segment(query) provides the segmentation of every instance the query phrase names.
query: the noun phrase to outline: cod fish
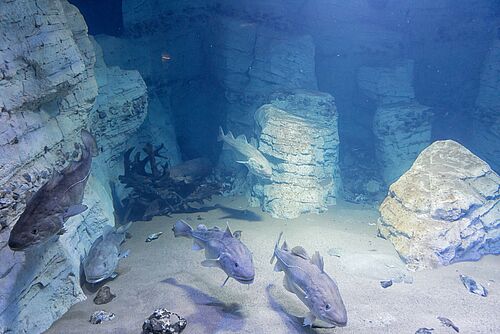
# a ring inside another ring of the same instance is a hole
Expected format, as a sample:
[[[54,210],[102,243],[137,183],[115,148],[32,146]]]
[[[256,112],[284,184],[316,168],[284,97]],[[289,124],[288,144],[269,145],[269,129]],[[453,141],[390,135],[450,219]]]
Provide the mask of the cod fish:
[[[237,231],[233,234],[230,230],[228,225],[224,232],[217,227],[209,229],[204,225],[200,224],[195,230],[182,220],[176,222],[172,230],[173,230],[175,237],[184,237],[193,239],[192,250],[205,250],[205,260],[200,263],[205,267],[216,267],[222,269],[228,276],[222,285],[223,287],[230,277],[243,284],[250,284],[254,281],[255,271],[251,252],[240,240],[241,232]]]
[[[219,131],[218,141],[222,141],[227,144],[240,154],[244,156],[247,160],[241,161],[235,161],[245,165],[249,170],[253,174],[257,176],[262,178],[269,179],[272,177],[272,168],[271,164],[257,148],[249,143],[245,135],[241,135],[235,138],[230,130],[226,136],[220,126]]]
[[[290,251],[285,241],[279,249],[279,244],[282,234],[281,233],[276,243],[273,255],[271,259],[271,263],[276,259],[275,271],[284,271],[285,274],[283,283],[286,290],[296,295],[310,310],[309,314],[305,317],[303,325],[312,327],[313,323],[317,318],[334,326],[343,327],[347,325],[347,313],[337,285],[333,279],[324,271],[324,264],[323,260],[318,251],[310,258],[302,246],[296,246]]]
[[[82,202],[84,194],[84,190],[90,174],[92,157],[97,155],[98,150],[95,140],[89,131],[81,130],[81,136],[83,143],[82,154],[79,161],[73,161],[60,173],[54,173],[51,179],[38,190],[28,202],[24,211],[14,226],[11,232],[8,243],[9,247],[15,251],[24,250],[32,246],[41,244],[47,241],[56,235],[62,235],[65,231],[64,224],[68,218],[84,212],[87,208]]]
[[[115,229],[108,225],[104,229],[103,234],[95,240],[84,260],[83,268],[86,280],[89,283],[97,283],[109,278],[114,278],[118,275],[115,271],[118,264],[119,260],[128,256],[129,250],[121,253],[119,248],[122,242],[124,241],[127,229],[130,227],[131,223],[127,225]]]

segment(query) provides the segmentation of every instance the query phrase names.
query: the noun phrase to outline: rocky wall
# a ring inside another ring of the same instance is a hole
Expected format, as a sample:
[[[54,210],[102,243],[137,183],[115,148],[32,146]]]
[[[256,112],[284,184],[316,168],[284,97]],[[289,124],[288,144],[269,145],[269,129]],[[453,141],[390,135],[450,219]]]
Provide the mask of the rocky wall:
[[[401,61],[390,67],[360,67],[358,75],[358,82],[361,92],[375,103],[376,107],[373,119],[373,131],[375,138],[375,154],[385,185],[389,185],[393,182],[407,170],[421,151],[431,143],[431,123],[432,109],[422,105],[417,102],[413,88],[413,61]]]
[[[500,35],[493,42],[487,57],[483,66],[480,83],[479,92],[476,102],[476,107],[473,116],[473,131],[472,135],[473,141],[473,146],[478,155],[487,161],[496,172],[500,172],[500,76]]]
[[[109,176],[106,169],[116,167],[116,156],[124,146],[122,140],[131,137],[145,115],[147,102],[144,82],[136,72],[124,72],[116,68],[107,68],[101,60],[97,61],[94,47],[87,34],[87,27],[79,11],[65,0],[40,1],[0,1],[0,147],[0,333],[41,333],[75,303],[86,298],[80,286],[80,260],[95,238],[99,236],[105,224],[114,224],[112,201],[107,184]],[[12,252],[7,244],[10,230],[24,209],[27,199],[49,179],[54,169],[60,170],[78,156],[77,143],[82,143],[79,134],[81,128],[87,128],[94,132],[102,149],[99,157],[94,159],[92,173],[86,188],[83,202],[89,209],[82,214],[71,218],[65,224],[67,232],[55,240],[25,252]],[[99,116],[99,112],[105,112],[107,117]],[[108,147],[114,150],[112,155]]]

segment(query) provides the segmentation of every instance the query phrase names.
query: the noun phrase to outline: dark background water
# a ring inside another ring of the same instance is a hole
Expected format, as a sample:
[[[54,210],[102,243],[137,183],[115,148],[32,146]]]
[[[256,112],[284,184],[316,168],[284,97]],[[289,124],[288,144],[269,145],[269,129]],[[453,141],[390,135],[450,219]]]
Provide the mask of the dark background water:
[[[272,41],[291,40],[296,36],[309,35],[313,40],[315,89],[333,94],[339,112],[340,166],[345,189],[352,185],[351,193],[357,193],[355,182],[361,173],[367,174],[364,181],[375,179],[388,186],[377,153],[374,116],[380,104],[361,87],[359,77],[364,68],[393,68],[399,64],[412,63],[410,83],[415,95],[411,101],[430,108],[431,112],[422,117],[430,117],[431,140],[450,139],[458,141],[486,160],[498,171],[499,161],[488,147],[500,145],[494,128],[488,128],[487,123],[494,123],[498,114],[478,112],[478,97],[484,63],[496,40],[500,39],[500,2],[493,0],[457,1],[444,0],[436,1],[363,0],[351,1],[294,0],[220,1],[201,0],[191,1],[125,1],[71,0],[82,12],[93,35],[102,34],[116,36],[132,42],[124,44],[121,57],[108,57],[106,61],[123,68],[138,69],[148,85],[150,93],[154,93],[173,118],[179,147],[184,159],[207,156],[216,161],[221,151],[216,139],[217,128],[221,124],[237,133],[254,134],[252,113],[273,87],[277,90],[295,88],[288,80],[262,81],[262,91],[257,91],[250,65],[247,74],[236,71],[245,62],[249,25],[256,27],[257,35],[270,39],[269,46],[255,46],[256,56],[266,48],[272,48]],[[162,50],[170,52],[173,60],[167,64],[158,61]],[[301,54],[301,44],[290,43],[291,51]],[[235,30],[234,20],[244,22]],[[302,81],[298,88],[312,88]],[[405,84],[394,82],[395,89]],[[103,45],[105,56],[109,47]]]

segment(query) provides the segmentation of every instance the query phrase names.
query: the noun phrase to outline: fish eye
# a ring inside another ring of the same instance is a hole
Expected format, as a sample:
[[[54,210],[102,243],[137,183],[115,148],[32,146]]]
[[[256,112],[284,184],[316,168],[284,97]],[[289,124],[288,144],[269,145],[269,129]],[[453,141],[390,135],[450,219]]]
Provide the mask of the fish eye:
[[[325,307],[325,308],[327,311],[331,309],[331,305],[330,304],[326,304]]]
[[[38,230],[35,228],[34,229],[33,228],[31,232],[33,235],[37,235],[38,234]]]
[[[239,265],[236,261],[234,264],[235,267],[238,267]]]

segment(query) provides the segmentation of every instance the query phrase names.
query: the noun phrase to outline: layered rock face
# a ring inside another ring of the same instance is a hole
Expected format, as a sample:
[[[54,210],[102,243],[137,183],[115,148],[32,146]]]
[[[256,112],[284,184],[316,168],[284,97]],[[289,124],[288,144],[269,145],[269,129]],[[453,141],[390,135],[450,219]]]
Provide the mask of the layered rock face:
[[[391,184],[409,168],[422,149],[429,145],[431,138],[431,108],[419,104],[416,100],[412,84],[413,80],[413,61],[401,62],[394,67],[384,68],[361,67],[359,71],[358,80],[361,91],[376,103],[377,107],[374,115],[373,126],[373,132],[375,136],[375,153],[383,179],[387,185]]]
[[[483,66],[481,77],[478,97],[476,101],[476,108],[473,115],[473,133],[474,147],[479,155],[487,161],[495,171],[500,172],[500,76],[500,40],[496,39],[493,44]]]
[[[500,254],[500,177],[483,161],[457,142],[448,140],[434,142],[419,155],[409,171],[392,184],[388,195],[380,207],[379,231],[381,235],[391,241],[400,255],[412,269],[426,269],[461,261],[477,260],[486,254]]]
[[[114,224],[112,200],[107,187],[106,167],[117,168],[111,162],[123,147],[123,141],[130,137],[145,115],[145,86],[139,74],[106,68],[101,60],[94,68],[96,60],[93,44],[87,35],[86,24],[77,9],[64,0],[43,1],[2,1],[0,5],[0,134],[0,332],[25,333],[41,333],[75,303],[86,298],[80,286],[80,259],[106,224]],[[105,148],[94,161],[92,173],[87,185],[83,202],[89,209],[82,214],[71,218],[65,224],[67,232],[55,240],[25,252],[12,252],[7,245],[10,230],[25,207],[27,198],[36,191],[50,178],[53,168],[60,170],[79,155],[74,145],[81,142],[79,135],[81,129],[86,127],[95,132],[99,146]],[[106,117],[92,117],[100,112],[106,112]],[[113,82],[104,83],[103,78],[109,78]]]
[[[252,195],[258,202],[263,210],[278,218],[297,218],[301,213],[326,211],[328,205],[334,204],[339,186],[340,179],[338,173],[338,148],[339,142],[337,128],[337,113],[333,97],[325,93],[305,91],[296,91],[288,94],[280,94],[269,104],[264,105],[255,112],[255,120],[258,127],[259,150],[274,164],[272,181],[258,180],[254,186]]]

